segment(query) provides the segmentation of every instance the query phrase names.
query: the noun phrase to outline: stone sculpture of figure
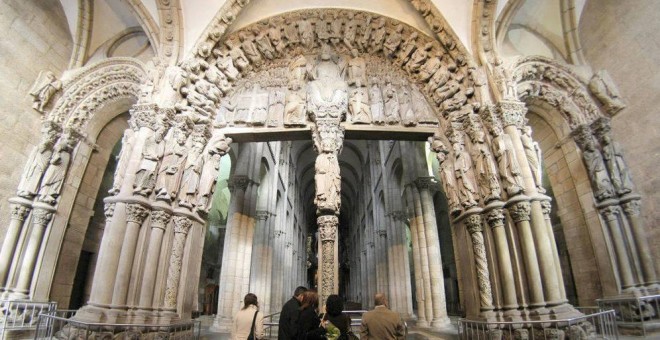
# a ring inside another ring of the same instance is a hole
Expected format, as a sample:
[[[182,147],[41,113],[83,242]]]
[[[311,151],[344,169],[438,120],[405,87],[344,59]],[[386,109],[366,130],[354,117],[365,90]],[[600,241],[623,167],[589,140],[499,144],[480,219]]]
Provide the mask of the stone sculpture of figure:
[[[123,135],[120,153],[116,156],[117,163],[113,181],[113,187],[107,192],[111,195],[116,195],[119,193],[126,171],[131,154],[135,134],[134,130],[129,128],[130,129],[126,129]]]
[[[357,46],[360,51],[365,52],[368,48],[370,43],[372,28],[372,19],[371,15],[367,14],[363,22],[360,26],[362,33],[356,36],[356,42]],[[353,20],[356,21],[358,20]]]
[[[171,202],[175,196],[179,187],[183,168],[188,151],[185,146],[187,139],[185,132],[180,127],[175,126],[172,134],[166,142],[162,163],[159,169],[158,174],[156,188],[156,199]]]
[[[186,158],[182,174],[181,185],[179,191],[178,199],[179,206],[185,207],[192,210],[195,204],[195,200],[199,186],[203,162],[203,155],[204,145],[198,141],[193,143],[193,144]]]
[[[498,164],[499,173],[502,180],[502,185],[509,196],[513,196],[522,192],[524,185],[518,161],[515,154],[511,137],[507,134],[503,133],[501,126],[497,123],[493,123],[489,126],[493,138],[492,142],[494,154]]]
[[[306,56],[300,55],[292,61],[289,65],[288,70],[289,82],[290,86],[295,86],[297,89],[303,86],[306,80],[308,73]]]
[[[431,148],[436,154],[439,164],[439,174],[448,203],[450,214],[456,216],[461,210],[460,202],[458,197],[457,190],[454,167],[448,156],[449,152],[443,142],[438,138],[431,138]]]
[[[301,126],[305,125],[305,108],[306,98],[304,90],[298,89],[290,89],[286,95],[286,101],[284,111],[285,118],[284,119],[284,126]]]
[[[612,115],[620,111],[626,107],[616,86],[606,70],[601,70],[594,74],[589,83],[589,88],[595,97],[596,96],[605,107],[606,110]]]
[[[348,14],[348,19],[344,31],[343,38],[343,42],[350,51],[354,48],[353,44],[355,41],[358,25],[358,21],[352,12]]]
[[[261,55],[257,48],[256,44],[254,42],[253,37],[249,35],[245,32],[239,32],[238,36],[241,42],[241,47],[245,55],[249,61],[257,67],[261,65],[263,60]]]
[[[267,126],[274,127],[279,126],[283,118],[283,114],[285,110],[285,92],[280,89],[274,89],[269,92],[268,107],[268,111]]]
[[[165,86],[161,86],[159,90],[157,103],[163,107],[172,107],[181,99],[181,89],[188,84],[188,77],[187,73],[183,68],[176,66],[168,66],[164,72],[163,81],[166,82]]]
[[[348,108],[351,118],[351,122],[355,124],[367,124],[371,123],[371,110],[369,102],[368,91],[366,87],[359,87],[352,90],[351,91]]]
[[[331,212],[335,213],[339,211],[341,201],[340,197],[341,181],[339,164],[335,154],[323,152],[317,156],[315,163],[315,177],[316,193],[314,201],[318,211]]]
[[[69,134],[63,134],[59,141],[55,144],[52,155],[49,161],[48,166],[44,174],[38,193],[38,201],[52,205],[53,205],[57,202],[70,162],[75,140]]]
[[[610,198],[614,195],[614,190],[608,174],[602,154],[596,147],[595,142],[592,136],[588,134],[582,141],[583,156],[593,187],[594,194],[597,200],[600,201]]]
[[[397,56],[398,62],[400,66],[405,66],[411,56],[417,48],[416,44],[416,40],[418,36],[417,32],[412,32],[401,44],[399,52]]]
[[[400,91],[398,95],[401,120],[404,126],[412,126],[416,125],[415,113],[413,110],[412,100],[410,92],[407,86],[402,86]]]
[[[493,200],[500,199],[501,190],[498,178],[498,171],[489,147],[485,142],[485,134],[483,128],[479,125],[473,125],[468,128],[468,132],[473,146],[473,150],[472,157],[475,163],[476,177],[482,196],[486,204]]]
[[[439,87],[435,90],[433,94],[434,100],[436,104],[440,104],[446,100],[452,97],[460,91],[460,84],[453,79],[446,82],[444,86]]]
[[[370,110],[371,108],[372,120],[373,124],[381,125],[384,124],[384,104],[382,94],[379,86],[375,79],[371,83],[369,94],[371,105]]]
[[[399,111],[400,111],[398,98],[396,88],[388,81],[383,92],[385,104],[384,105],[385,122],[388,124],[398,124],[400,120]]]
[[[540,148],[537,142],[532,139],[532,130],[530,126],[527,125],[522,128],[521,140],[530,169],[532,173],[532,177],[535,183],[537,190],[541,193],[545,192],[542,181],[542,162],[541,164],[542,157]]]
[[[228,80],[233,81],[237,80],[240,76],[239,70],[234,66],[234,62],[232,58],[228,55],[226,51],[223,51],[217,60],[216,64],[218,68],[224,73]],[[247,63],[247,60],[244,62]]]
[[[330,24],[326,21],[324,13],[320,13],[318,18],[315,24],[315,29],[317,38],[320,44],[327,44],[329,43],[330,35],[330,30],[328,24]]]
[[[426,61],[429,57],[430,52],[433,46],[431,42],[425,44],[423,48],[416,48],[414,52],[410,58],[406,66],[408,70],[412,73],[418,73],[425,64]]]
[[[35,147],[31,154],[28,162],[20,182],[18,186],[17,195],[27,199],[32,199],[37,193],[44,173],[48,167],[51,158],[53,153],[53,149],[59,136],[57,131],[53,125],[45,125],[42,129],[42,140],[39,145]]]
[[[321,117],[328,115],[335,118],[346,111],[348,96],[346,83],[342,78],[342,71],[338,65],[332,60],[332,56],[328,46],[324,45],[321,52],[320,59],[313,69],[312,74],[313,79],[308,86],[308,112],[315,114]]]
[[[251,124],[259,126],[264,125],[268,112],[268,100],[269,96],[268,92],[262,90],[259,84],[256,82],[251,92],[251,103],[250,110]]]
[[[33,108],[43,114],[45,107],[48,103],[53,95],[62,88],[62,82],[58,80],[54,73],[50,71],[41,71],[38,76],[34,84],[28,93],[33,97]]]
[[[449,92],[449,97],[445,99],[442,103],[443,114],[447,115],[448,113],[460,110],[462,108],[466,105],[467,101],[467,96],[464,91],[458,91],[455,93]],[[456,87],[448,89],[452,90],[456,89]],[[453,85],[456,83],[451,83],[449,84]]]
[[[281,54],[286,47],[286,42],[282,38],[282,30],[275,21],[271,20],[267,32],[269,39],[277,54]]]
[[[418,123],[423,124],[437,124],[438,120],[435,116],[432,110],[423,94],[417,89],[413,88],[411,94],[412,92],[412,101],[413,111],[415,114]]]
[[[425,82],[429,81],[433,76],[440,68],[442,63],[443,54],[441,51],[437,51],[434,56],[430,56],[419,68],[418,78],[422,81]]]
[[[454,164],[458,194],[460,198],[462,206],[466,209],[476,205],[475,197],[476,193],[474,180],[471,175],[472,163],[470,156],[464,149],[462,142],[454,142],[452,145],[454,152]]]
[[[508,71],[503,64],[503,60],[499,57],[495,57],[493,61],[493,68],[492,70],[496,85],[497,89],[505,99],[516,99],[516,92],[514,83],[511,75]]]
[[[229,84],[225,75],[215,64],[211,64],[205,72],[205,80],[215,85],[223,94],[228,92],[230,88]]]
[[[243,125],[250,121],[250,112],[252,104],[252,97],[251,88],[250,84],[246,84],[244,89],[239,93],[236,94],[236,105],[233,122],[236,125]]]
[[[298,27],[300,39],[301,44],[306,48],[311,48],[314,43],[314,34],[312,25],[310,21],[303,17],[298,23]]]
[[[260,29],[255,27],[253,30],[253,34],[255,35],[255,43],[258,49],[264,57],[271,60],[275,58],[275,50],[271,41],[268,35],[269,30],[265,28]]]
[[[351,52],[352,57],[348,63],[348,84],[358,87],[366,86],[366,63],[364,59],[358,53],[357,49],[352,49]]]
[[[235,101],[233,97],[226,97],[221,100],[219,108],[217,112],[215,121],[221,125],[225,125],[229,122],[233,122],[234,116],[234,111],[236,107]]]
[[[450,78],[450,74],[449,70],[445,65],[441,65],[432,75],[430,79],[425,87],[426,91],[433,92],[438,89],[444,86]]]
[[[201,171],[199,183],[199,190],[195,207],[198,212],[206,214],[210,207],[211,200],[217,179],[218,176],[220,163],[222,156],[229,152],[232,139],[227,137],[223,137],[210,141],[202,154],[203,160],[203,165]]]
[[[622,195],[632,192],[633,188],[633,182],[628,168],[623,158],[623,155],[620,147],[618,143],[612,141],[609,130],[605,132],[599,133],[599,137],[606,166],[610,175],[611,181],[617,194]]]
[[[284,22],[283,33],[286,39],[288,44],[294,46],[300,43],[300,38],[298,28],[298,24],[294,21],[287,17]]]
[[[233,62],[236,68],[241,71],[246,71],[250,66],[249,60],[247,59],[246,55],[240,47],[240,44],[234,43],[235,46],[228,45],[230,48],[229,52],[229,56]],[[223,68],[219,66],[221,69]]]
[[[391,31],[383,44],[383,49],[386,56],[390,58],[394,58],[395,53],[402,41],[403,25],[399,24]]]
[[[142,158],[135,176],[134,187],[133,193],[142,196],[149,196],[153,190],[155,183],[155,174],[159,162],[163,156],[164,149],[163,146],[164,129],[158,129],[154,134],[150,134],[145,140],[142,151]]]
[[[342,37],[342,29],[343,21],[339,18],[338,13],[339,12],[335,12],[332,19],[330,23],[330,42],[331,42],[333,46],[337,47],[341,41]]]
[[[371,39],[371,45],[374,52],[382,51],[386,36],[385,19],[384,17],[378,17],[375,22],[375,25]]]

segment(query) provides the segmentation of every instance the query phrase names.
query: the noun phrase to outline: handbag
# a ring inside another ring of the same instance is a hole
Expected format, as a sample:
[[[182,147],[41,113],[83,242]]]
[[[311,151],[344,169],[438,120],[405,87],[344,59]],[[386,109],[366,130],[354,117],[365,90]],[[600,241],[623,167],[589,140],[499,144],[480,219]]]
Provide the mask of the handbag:
[[[256,311],[253,318],[250,332],[247,338],[247,340],[256,340],[256,339],[254,335],[255,323],[258,311]]]

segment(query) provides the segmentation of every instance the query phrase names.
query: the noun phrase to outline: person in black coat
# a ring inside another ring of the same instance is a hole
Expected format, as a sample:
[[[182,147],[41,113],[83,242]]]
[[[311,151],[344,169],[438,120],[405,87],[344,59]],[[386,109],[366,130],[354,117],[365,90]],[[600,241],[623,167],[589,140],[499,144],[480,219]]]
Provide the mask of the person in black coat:
[[[325,339],[325,329],[321,325],[321,320],[317,313],[319,302],[318,294],[314,291],[308,291],[303,294],[302,303],[300,309],[300,316],[298,322],[298,329],[297,340],[318,340]]]
[[[329,296],[326,301],[326,313],[323,318],[324,323],[324,327],[327,327],[327,322],[331,322],[335,327],[339,329],[341,335],[340,339],[348,339],[348,334],[350,330],[351,324],[351,318],[347,314],[343,313],[343,302],[341,298],[337,295],[334,294]]]
[[[278,339],[283,340],[293,340],[297,339],[298,321],[303,293],[307,291],[307,288],[300,286],[294,290],[294,295],[290,300],[286,302],[281,311],[279,320],[278,335]]]

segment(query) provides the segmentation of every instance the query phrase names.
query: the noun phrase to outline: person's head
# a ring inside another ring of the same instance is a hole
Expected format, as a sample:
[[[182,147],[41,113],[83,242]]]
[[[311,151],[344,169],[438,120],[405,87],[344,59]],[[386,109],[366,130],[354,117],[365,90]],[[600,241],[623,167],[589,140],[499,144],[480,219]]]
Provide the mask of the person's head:
[[[293,295],[299,302],[302,302],[303,293],[307,291],[307,288],[303,286],[300,286],[296,288]]]
[[[376,306],[386,306],[388,305],[388,301],[386,295],[383,293],[376,293],[374,296],[375,307]]]
[[[308,308],[312,308],[314,309],[318,308],[319,302],[319,298],[317,292],[316,292],[312,290],[308,290],[302,294],[301,308],[299,309],[303,310]]]
[[[328,315],[333,316],[337,316],[341,314],[343,310],[343,302],[341,298],[337,295],[334,294],[329,296],[328,297],[326,301],[326,311]]]
[[[252,293],[248,293],[244,298],[244,304],[243,309],[245,309],[249,307],[251,305],[255,305],[253,306],[258,307],[258,300],[256,295]]]

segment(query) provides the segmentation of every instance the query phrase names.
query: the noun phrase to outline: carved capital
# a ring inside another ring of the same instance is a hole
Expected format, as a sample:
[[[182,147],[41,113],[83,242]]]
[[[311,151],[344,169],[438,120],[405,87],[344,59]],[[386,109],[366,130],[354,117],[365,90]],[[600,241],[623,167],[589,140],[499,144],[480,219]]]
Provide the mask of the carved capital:
[[[639,216],[641,212],[641,204],[640,200],[636,199],[635,199],[622,204],[623,211],[624,211],[626,215],[631,216]]]
[[[509,208],[509,212],[511,216],[515,223],[518,223],[524,221],[530,221],[531,206],[529,202],[520,202],[513,205]]]
[[[270,215],[268,211],[262,210],[257,210],[256,212],[256,216],[257,220],[259,220],[266,221]]]
[[[141,225],[149,214],[149,210],[148,210],[143,206],[139,204],[128,204],[126,208],[127,210],[127,222],[131,223],[135,223]]]
[[[135,130],[139,130],[140,128],[145,127],[155,131],[157,130],[159,125],[157,112],[158,108],[156,104],[136,104],[131,108],[130,113],[131,117],[129,121],[129,125]]]
[[[312,136],[315,148],[318,153],[337,153],[341,152],[345,133],[345,129],[339,125],[340,123],[339,119],[317,119],[312,127]]]
[[[318,216],[317,220],[319,231],[320,238],[322,242],[328,242],[326,241],[334,242],[336,238],[336,235],[338,223],[338,216],[329,215]]]
[[[493,209],[488,212],[486,216],[489,226],[493,229],[495,229],[499,227],[503,227],[505,219],[504,210],[502,209],[496,208],[498,209]]]
[[[13,220],[24,221],[26,218],[31,209],[30,207],[25,205],[19,204],[11,204],[11,219]]]
[[[399,211],[392,211],[390,214],[390,215],[394,221],[406,221],[407,217],[405,212],[403,211],[397,210]]]
[[[104,214],[106,218],[107,219],[111,218],[114,214],[116,203],[114,202],[105,202],[104,205]]]
[[[167,212],[159,210],[156,210],[151,213],[151,228],[154,229],[160,229],[165,230],[170,220],[171,216],[171,214]]]
[[[381,230],[377,230],[377,233],[380,237],[387,238],[387,231],[383,229],[379,229]]]
[[[497,105],[497,110],[500,117],[502,121],[504,127],[514,125],[521,129],[524,124],[524,119],[527,109],[523,102],[513,101],[500,101]]]
[[[482,223],[482,219],[480,215],[474,214],[472,214],[465,219],[465,223],[468,231],[471,234],[479,232],[479,233],[483,231]]]
[[[550,201],[548,200],[544,200],[540,202],[543,214],[545,215],[549,215],[552,209],[552,205]]]
[[[429,189],[433,187],[437,184],[435,181],[434,177],[418,177],[415,181],[417,188],[422,189]]]
[[[251,181],[247,176],[233,176],[229,181],[228,186],[230,190],[233,194],[236,190],[246,190]]]
[[[621,212],[618,206],[611,205],[600,209],[600,212],[603,217],[606,221],[612,221],[617,220],[618,216]]]
[[[173,221],[174,219],[174,233],[176,233],[187,234],[192,226],[192,222],[188,217],[184,216],[174,216]]]
[[[53,212],[49,210],[41,209],[35,209],[33,213],[33,222],[35,225],[46,226],[51,220],[53,216]]]

